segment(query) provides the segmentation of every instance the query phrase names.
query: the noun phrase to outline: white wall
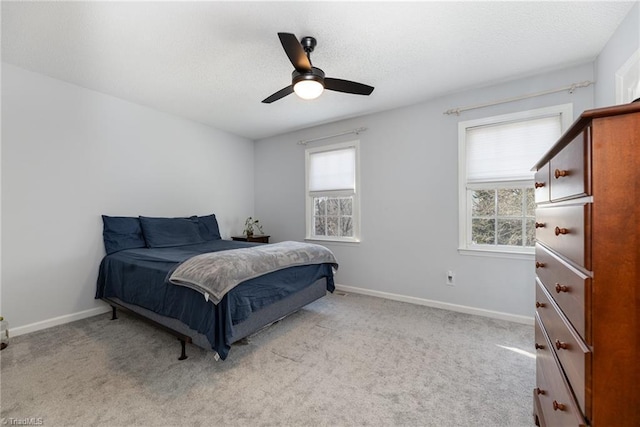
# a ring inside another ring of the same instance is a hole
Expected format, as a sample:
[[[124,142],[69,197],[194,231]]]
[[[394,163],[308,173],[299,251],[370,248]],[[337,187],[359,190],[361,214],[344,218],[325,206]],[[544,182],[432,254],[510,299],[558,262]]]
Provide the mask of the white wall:
[[[596,60],[595,65],[597,84],[595,90],[595,107],[606,107],[616,104],[616,97],[615,93],[616,85],[616,73],[634,53],[640,49],[640,2],[636,2],[634,6],[605,46]]]
[[[255,212],[275,241],[304,239],[304,147],[296,144],[298,140],[328,135],[363,126],[369,129],[358,136],[361,141],[362,241],[358,244],[327,244],[341,264],[335,281],[341,285],[356,287],[365,292],[386,293],[409,300],[465,310],[469,307],[476,311],[484,310],[531,318],[534,312],[534,261],[459,255],[457,251],[458,238],[457,127],[459,121],[573,102],[574,116],[593,106],[593,87],[576,90],[573,95],[566,92],[465,112],[460,117],[443,115],[444,111],[454,107],[482,103],[565,86],[575,82],[594,79],[592,63],[573,68],[541,74],[524,79],[464,92],[408,107],[366,116],[257,141],[255,152]],[[445,286],[445,271],[454,269],[456,285]],[[351,139],[355,136],[345,136],[311,144],[315,146]]]
[[[13,332],[25,332],[98,312],[105,305],[93,299],[99,262],[104,254],[101,214],[135,216],[173,216],[217,214],[223,238],[242,230],[243,219],[254,212],[253,142],[209,127],[2,63],[2,253],[1,312],[9,321]]]

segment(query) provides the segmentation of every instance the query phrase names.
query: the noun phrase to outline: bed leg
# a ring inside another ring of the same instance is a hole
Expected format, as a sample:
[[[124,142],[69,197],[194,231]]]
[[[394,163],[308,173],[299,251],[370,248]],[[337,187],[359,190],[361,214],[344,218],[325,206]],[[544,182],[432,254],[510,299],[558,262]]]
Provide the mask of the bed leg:
[[[185,340],[179,339],[181,343],[181,356],[177,359],[180,360],[184,360],[188,358],[188,357],[186,354],[186,344]]]
[[[114,320],[118,319],[116,312],[116,307],[114,306],[112,306],[112,319],[110,320]]]

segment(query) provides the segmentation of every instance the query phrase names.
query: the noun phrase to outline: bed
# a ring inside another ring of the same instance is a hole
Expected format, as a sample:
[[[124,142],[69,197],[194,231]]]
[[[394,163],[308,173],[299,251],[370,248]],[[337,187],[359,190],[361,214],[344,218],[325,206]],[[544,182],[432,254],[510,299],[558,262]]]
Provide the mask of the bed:
[[[103,216],[104,229],[103,234],[107,255],[102,259],[99,269],[96,296],[111,305],[114,319],[117,309],[123,309],[168,331],[178,337],[182,346],[181,360],[186,358],[185,345],[190,343],[215,352],[223,361],[228,355],[232,344],[252,334],[334,290],[333,273],[337,266],[336,262],[303,261],[291,266],[273,267],[262,275],[258,270],[220,295],[209,294],[206,289],[176,280],[176,274],[195,261],[205,259],[212,265],[210,277],[222,276],[217,257],[224,257],[224,264],[228,264],[229,256],[237,257],[241,263],[231,269],[233,274],[243,271],[245,261],[262,255],[256,253],[276,250],[279,244],[271,245],[225,240],[221,239],[215,214],[203,217],[164,218]],[[295,248],[303,243],[289,242]]]

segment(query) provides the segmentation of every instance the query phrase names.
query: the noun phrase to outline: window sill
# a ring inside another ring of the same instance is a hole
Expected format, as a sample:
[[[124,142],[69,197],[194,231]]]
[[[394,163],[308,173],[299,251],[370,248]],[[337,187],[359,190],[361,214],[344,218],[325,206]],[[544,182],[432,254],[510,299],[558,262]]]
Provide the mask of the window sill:
[[[339,240],[327,238],[320,238],[316,237],[312,238],[307,236],[304,240],[308,242],[316,242],[324,244],[329,244],[352,245],[357,245],[360,243],[360,239],[344,240]]]
[[[518,252],[505,249],[497,249],[463,248],[459,248],[458,251],[459,255],[484,257],[501,258],[516,259],[525,260],[529,260],[533,261],[535,258],[535,254],[533,248],[529,251],[523,252]]]

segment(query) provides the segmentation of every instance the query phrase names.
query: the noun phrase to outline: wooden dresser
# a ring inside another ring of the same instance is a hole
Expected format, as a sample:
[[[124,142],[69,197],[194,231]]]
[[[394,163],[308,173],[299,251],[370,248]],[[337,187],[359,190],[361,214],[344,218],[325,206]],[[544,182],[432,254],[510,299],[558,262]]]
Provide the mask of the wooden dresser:
[[[536,424],[543,426],[580,426],[609,427],[640,426],[640,103],[585,111],[535,166],[536,228],[536,314],[535,318],[536,386],[534,390],[534,415]]]

